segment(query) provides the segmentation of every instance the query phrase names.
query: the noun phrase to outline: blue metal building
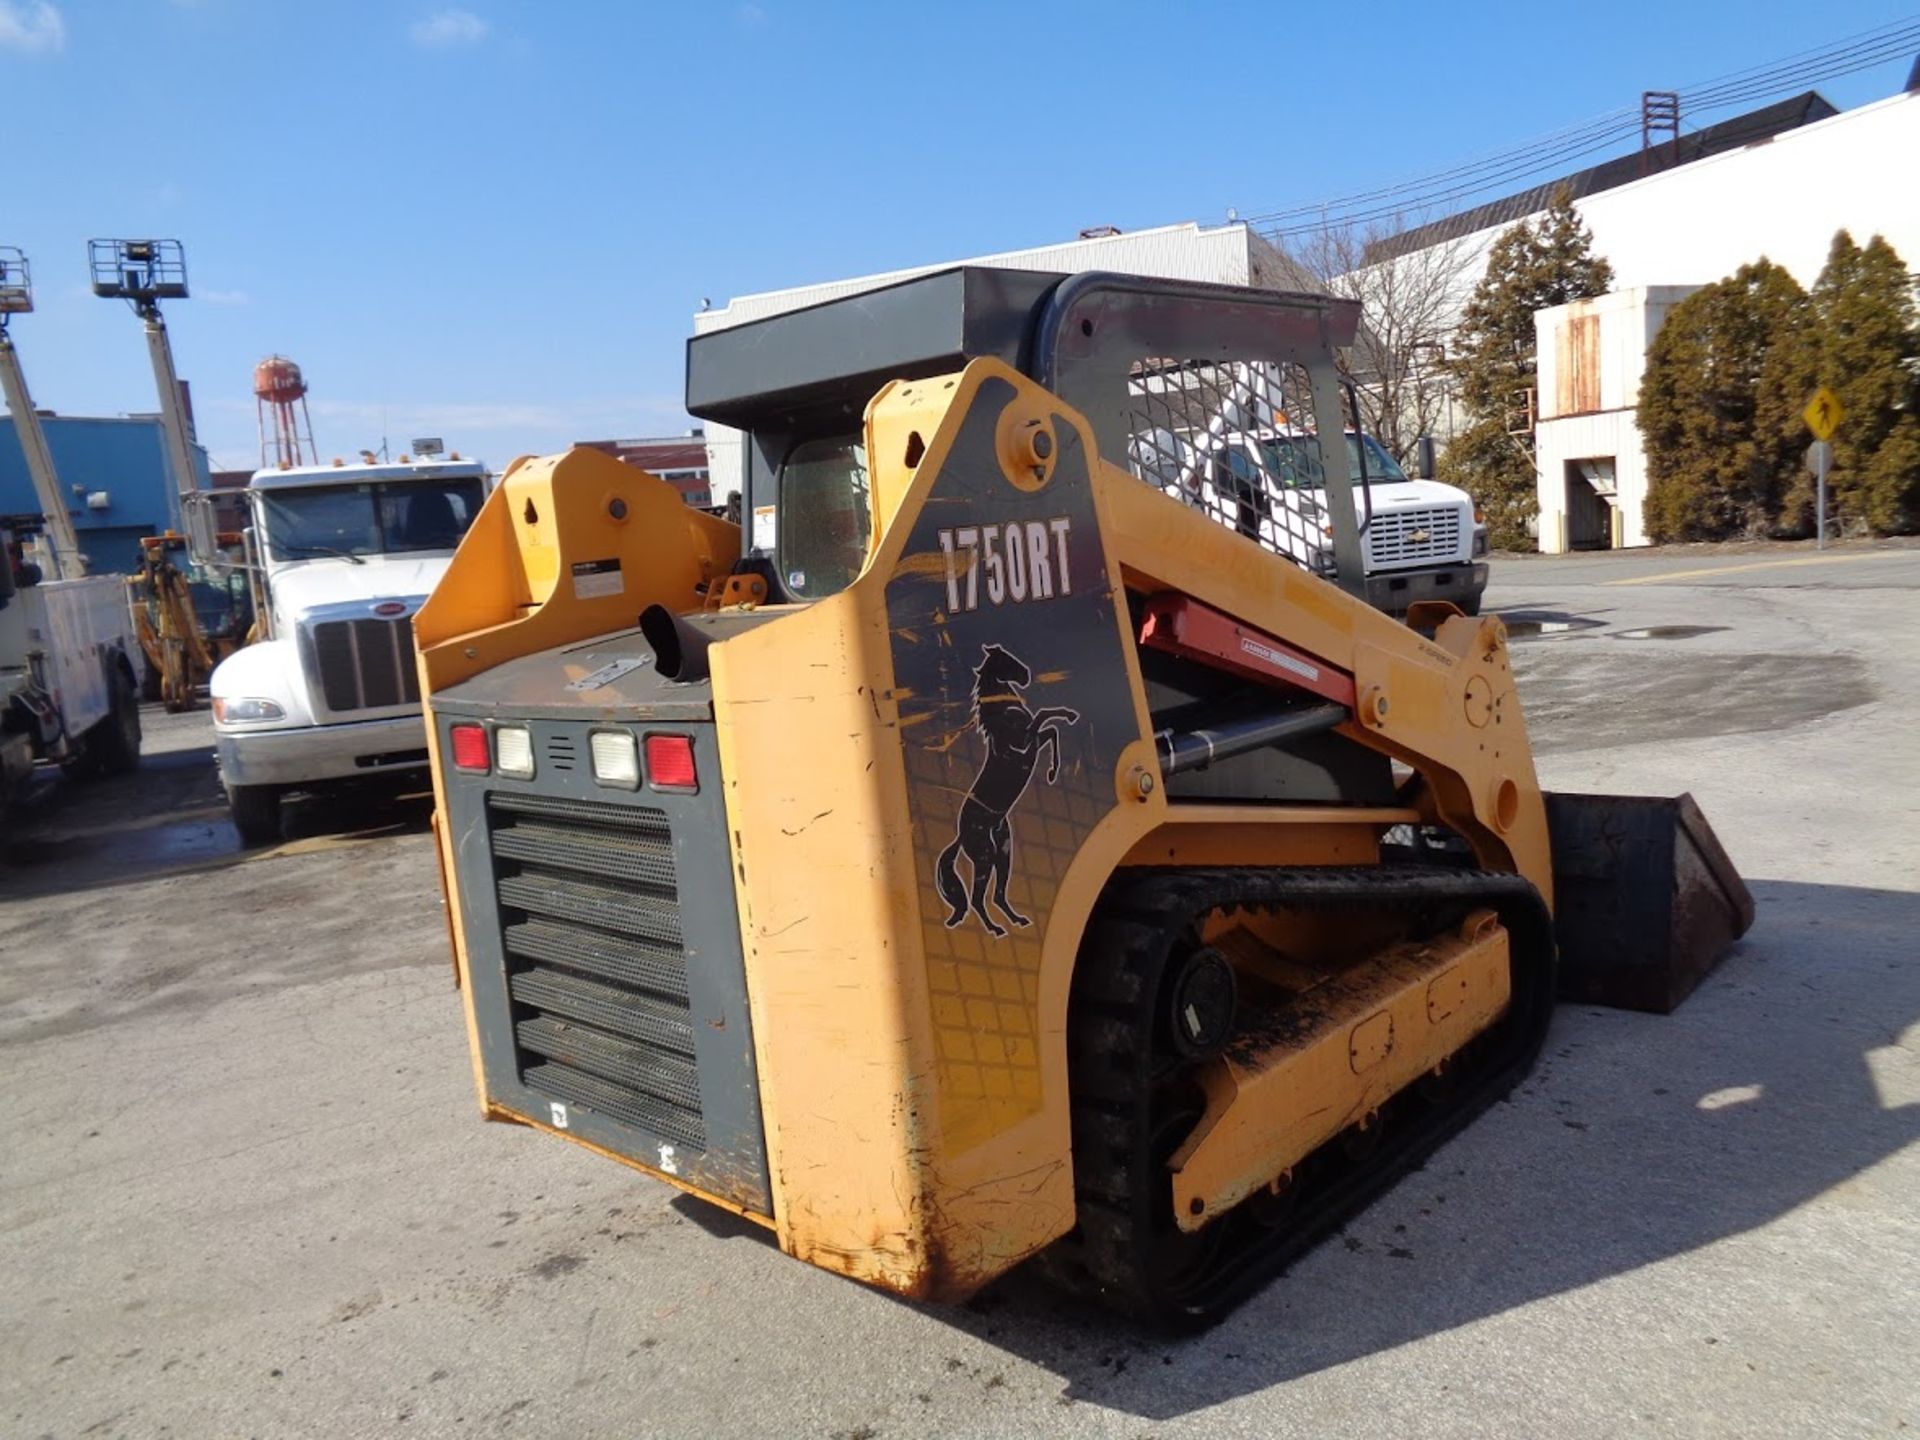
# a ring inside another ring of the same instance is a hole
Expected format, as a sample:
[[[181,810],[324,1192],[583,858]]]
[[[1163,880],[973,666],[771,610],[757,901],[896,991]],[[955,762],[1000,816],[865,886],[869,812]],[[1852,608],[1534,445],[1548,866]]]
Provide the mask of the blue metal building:
[[[167,529],[173,491],[160,421],[154,416],[117,417],[43,416],[41,420],[62,489],[92,573],[129,573],[138,566],[138,539]],[[11,417],[0,412],[0,524],[40,514],[40,506]],[[193,448],[201,487],[210,484],[207,453],[197,443]]]

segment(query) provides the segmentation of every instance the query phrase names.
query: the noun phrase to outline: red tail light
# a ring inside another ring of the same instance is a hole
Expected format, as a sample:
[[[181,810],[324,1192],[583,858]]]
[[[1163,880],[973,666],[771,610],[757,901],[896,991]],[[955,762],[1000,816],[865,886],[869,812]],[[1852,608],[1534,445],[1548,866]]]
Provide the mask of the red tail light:
[[[456,769],[477,773],[487,773],[491,766],[489,745],[485,727],[474,724],[455,724],[450,730],[453,759]]]
[[[648,735],[645,739],[645,756],[647,775],[650,786],[655,789],[692,791],[697,790],[697,779],[691,738],[684,735]]]

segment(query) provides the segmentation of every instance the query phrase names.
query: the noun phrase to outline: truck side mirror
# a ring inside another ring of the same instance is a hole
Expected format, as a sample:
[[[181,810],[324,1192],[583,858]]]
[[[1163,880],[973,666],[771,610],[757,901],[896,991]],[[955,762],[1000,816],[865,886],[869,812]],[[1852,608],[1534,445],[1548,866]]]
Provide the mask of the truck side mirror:
[[[1414,454],[1414,478],[1421,480],[1433,480],[1436,472],[1435,441],[1431,435],[1421,435],[1416,442]]]

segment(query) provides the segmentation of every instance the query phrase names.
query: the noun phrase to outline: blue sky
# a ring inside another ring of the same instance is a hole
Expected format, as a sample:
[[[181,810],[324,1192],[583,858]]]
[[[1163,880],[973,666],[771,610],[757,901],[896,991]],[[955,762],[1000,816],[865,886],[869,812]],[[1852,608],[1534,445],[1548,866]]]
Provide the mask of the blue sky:
[[[292,355],[307,371],[323,456],[430,432],[496,463],[578,439],[679,429],[684,338],[701,300],[1067,238],[1094,223],[1134,227],[1272,210],[1423,173],[1637,102],[1641,89],[1682,86],[1810,49],[1910,14],[1911,0],[1580,5],[922,4],[625,4],[572,1],[0,0],[0,78],[8,141],[0,236],[33,259],[41,309],[13,327],[39,404],[74,414],[152,409],[151,379],[135,318],[85,290],[84,241],[92,235],[176,236],[186,243],[195,297],[169,310],[177,357],[217,464],[251,466],[256,458],[250,367],[271,351]],[[1843,108],[1894,92],[1907,72],[1904,61],[1821,86]]]

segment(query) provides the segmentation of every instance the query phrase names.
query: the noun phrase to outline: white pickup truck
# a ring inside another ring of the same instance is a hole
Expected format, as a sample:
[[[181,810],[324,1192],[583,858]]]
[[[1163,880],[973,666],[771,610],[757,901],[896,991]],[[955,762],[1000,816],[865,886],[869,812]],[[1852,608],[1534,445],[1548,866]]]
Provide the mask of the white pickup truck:
[[[1487,532],[1477,519],[1471,498],[1463,491],[1427,478],[1410,478],[1373,437],[1348,430],[1345,437],[1370,603],[1392,614],[1402,614],[1417,600],[1446,600],[1476,615],[1488,580]],[[1211,461],[1203,470],[1204,506],[1240,528],[1257,527],[1256,539],[1319,570],[1331,544],[1316,440],[1300,431],[1271,428],[1258,431],[1227,431],[1212,442]]]
[[[220,770],[235,827],[248,845],[279,839],[283,797],[426,768],[427,755],[411,629],[412,616],[438,581],[484,499],[488,483],[485,465],[456,457],[389,464],[264,469],[250,480],[248,554],[256,580],[255,612],[263,638],[231,655],[214,670],[210,684]]]
[[[112,575],[42,582],[39,567],[23,560],[5,532],[0,532],[0,816],[33,776],[37,764],[56,762],[71,775],[85,777],[129,771],[139,763],[141,728],[135,666],[140,658],[124,578]]]

